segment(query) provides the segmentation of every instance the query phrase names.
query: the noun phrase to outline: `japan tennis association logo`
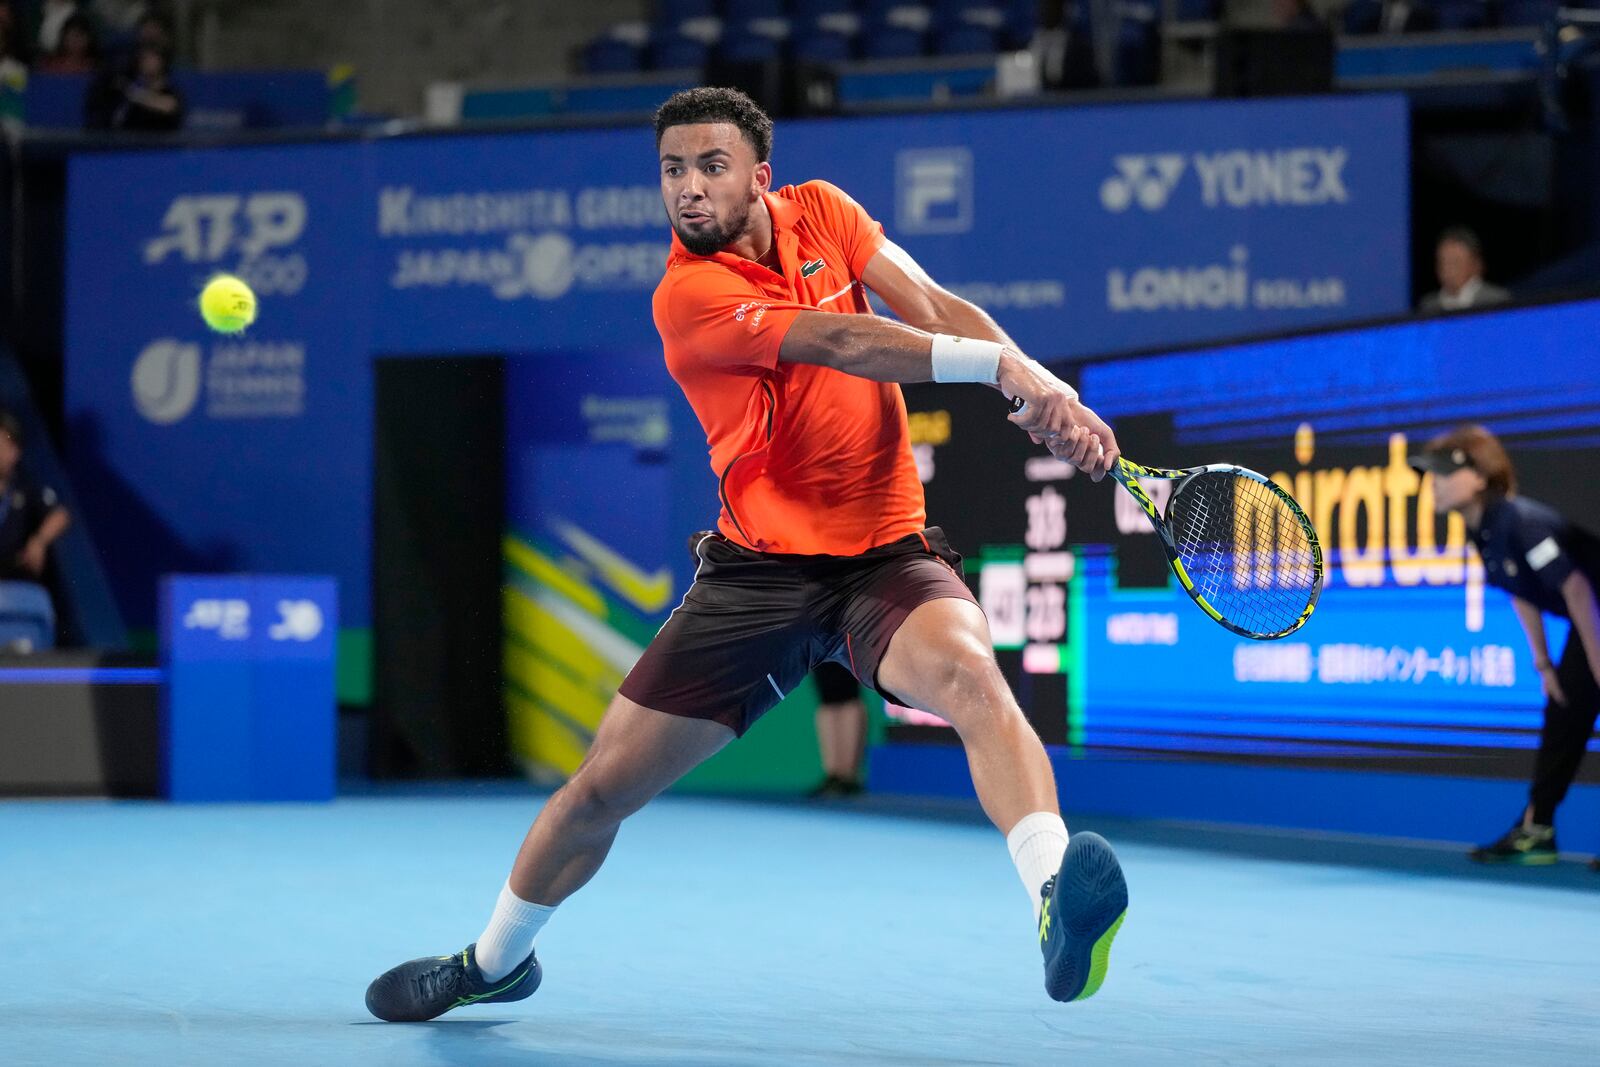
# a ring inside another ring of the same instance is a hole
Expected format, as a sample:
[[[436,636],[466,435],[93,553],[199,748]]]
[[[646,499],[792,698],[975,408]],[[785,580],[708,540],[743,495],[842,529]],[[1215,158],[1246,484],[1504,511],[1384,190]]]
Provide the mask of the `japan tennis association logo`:
[[[146,347],[135,360],[130,376],[130,384],[134,403],[140,414],[150,422],[160,425],[172,424],[186,417],[193,409],[199,394],[201,381],[201,351],[199,345],[168,338],[155,341]]]

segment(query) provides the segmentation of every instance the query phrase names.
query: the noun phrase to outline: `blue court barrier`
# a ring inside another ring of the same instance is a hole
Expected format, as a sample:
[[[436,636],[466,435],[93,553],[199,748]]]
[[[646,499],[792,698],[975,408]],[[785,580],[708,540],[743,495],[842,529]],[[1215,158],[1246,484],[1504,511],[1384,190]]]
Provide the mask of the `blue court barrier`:
[[[162,711],[165,794],[174,801],[330,800],[334,795],[335,773],[334,639],[337,628],[337,597],[332,577],[234,576],[167,576],[161,587],[163,659],[167,682]]]

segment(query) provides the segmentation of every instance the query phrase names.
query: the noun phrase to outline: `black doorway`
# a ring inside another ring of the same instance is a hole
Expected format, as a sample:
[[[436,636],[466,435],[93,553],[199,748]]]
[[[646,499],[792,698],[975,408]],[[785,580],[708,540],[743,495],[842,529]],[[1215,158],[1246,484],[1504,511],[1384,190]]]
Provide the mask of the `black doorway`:
[[[376,361],[373,580],[374,691],[369,769],[378,778],[440,778],[497,776],[512,773],[501,691],[502,624],[501,593],[504,516],[504,362],[500,357],[389,358]]]

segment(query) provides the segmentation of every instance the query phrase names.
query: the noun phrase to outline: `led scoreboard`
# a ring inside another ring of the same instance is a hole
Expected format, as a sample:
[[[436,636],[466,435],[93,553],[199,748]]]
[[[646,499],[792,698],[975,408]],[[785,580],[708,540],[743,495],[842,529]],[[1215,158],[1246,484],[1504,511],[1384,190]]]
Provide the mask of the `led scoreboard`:
[[[1600,470],[1600,376],[1593,372],[1600,303],[1588,302],[1412,322],[1058,368],[1114,426],[1125,455],[1169,468],[1227,461],[1258,469],[1297,498],[1318,531],[1327,559],[1327,586],[1307,627],[1278,642],[1240,639],[1203,615],[1175,584],[1147,520],[1109,478],[1097,484],[1049,456],[1006,422],[1004,399],[983,387],[908,387],[914,447],[927,490],[929,522],[943,526],[966,557],[966,576],[988,614],[995,648],[1024,708],[1047,743],[1235,759],[1404,764],[1425,769],[1521,774],[1526,761],[1508,758],[1536,744],[1544,698],[1507,596],[1488,585],[1460,518],[1434,516],[1431,480],[1406,466],[1407,450],[1462,421],[1483,422],[1502,437],[1516,464],[1523,492],[1591,528],[1600,528],[1600,486],[1572,472]],[[911,709],[890,708],[894,740],[950,741],[939,720]],[[1566,640],[1566,623],[1547,619],[1552,650]],[[1151,480],[1145,487],[1160,504],[1171,484]],[[1506,360],[1514,353],[1517,380],[1508,383]]]

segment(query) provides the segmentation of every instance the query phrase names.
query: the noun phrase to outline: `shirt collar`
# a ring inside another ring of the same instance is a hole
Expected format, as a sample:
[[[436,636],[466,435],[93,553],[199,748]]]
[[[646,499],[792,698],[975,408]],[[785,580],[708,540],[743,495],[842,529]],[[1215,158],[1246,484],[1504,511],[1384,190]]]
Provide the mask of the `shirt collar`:
[[[769,191],[762,196],[773,224],[773,238],[782,256],[793,239],[793,230],[804,214],[804,208],[798,203]],[[741,269],[746,266],[759,267],[754,261],[732,253],[719,251],[707,256],[701,256],[691,252],[683,245],[675,229],[672,231],[670,259],[674,261],[706,261],[715,262]]]
[[[1496,527],[1501,513],[1507,504],[1507,498],[1493,493],[1485,493],[1479,527],[1468,531],[1473,537],[1486,543],[1490,535],[1490,531]]]
[[[1481,276],[1474,276],[1461,286],[1454,296],[1441,291],[1440,298],[1441,306],[1450,309],[1457,309],[1471,307],[1475,298],[1483,284]]]

